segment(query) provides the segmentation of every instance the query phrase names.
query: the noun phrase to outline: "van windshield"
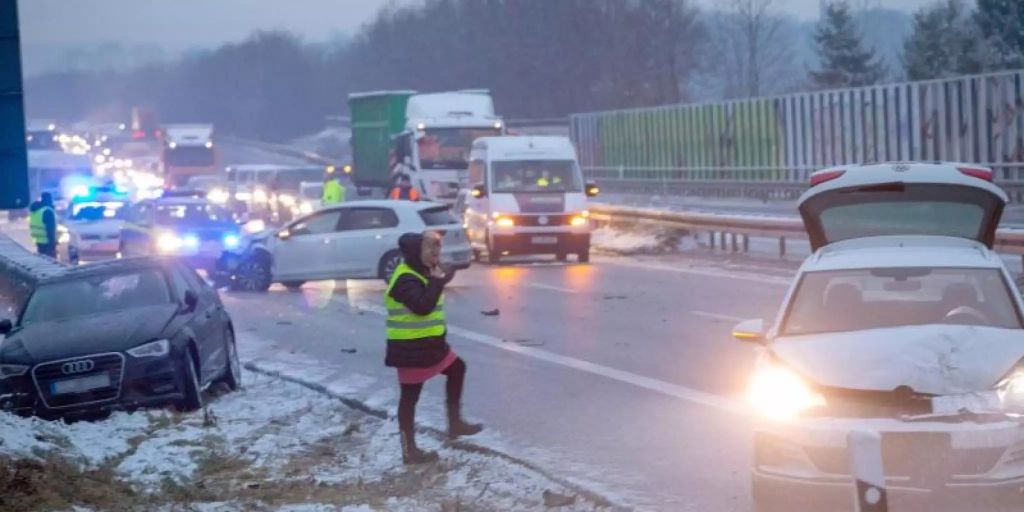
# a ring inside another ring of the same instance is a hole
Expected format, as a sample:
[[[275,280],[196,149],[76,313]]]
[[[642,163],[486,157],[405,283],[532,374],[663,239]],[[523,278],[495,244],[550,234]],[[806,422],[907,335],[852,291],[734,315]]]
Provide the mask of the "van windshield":
[[[494,192],[503,193],[538,192],[575,193],[583,191],[582,182],[576,162],[572,160],[521,160],[517,161],[500,161],[492,162],[492,187]]]

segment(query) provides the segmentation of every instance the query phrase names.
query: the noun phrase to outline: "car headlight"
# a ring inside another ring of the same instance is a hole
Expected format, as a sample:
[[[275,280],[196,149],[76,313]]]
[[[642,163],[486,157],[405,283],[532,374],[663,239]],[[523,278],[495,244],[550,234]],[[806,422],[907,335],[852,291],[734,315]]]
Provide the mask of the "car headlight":
[[[1024,411],[1024,365],[1018,364],[1003,378],[995,386],[998,398],[1005,409],[1010,409],[1020,411]]]
[[[233,249],[238,247],[240,243],[240,236],[233,234],[228,234],[223,237],[223,244],[226,249]]]
[[[573,227],[582,227],[588,225],[589,211],[585,210],[572,216],[570,220],[570,225]]]
[[[771,419],[781,420],[790,419],[809,409],[825,405],[825,399],[821,394],[811,389],[801,377],[792,371],[778,365],[770,364],[759,368],[755,371],[749,382],[747,393],[748,400],[758,414]]]
[[[268,200],[268,196],[265,190],[261,189],[257,189],[252,193],[252,198],[255,202],[260,203],[266,203]]]
[[[170,349],[170,342],[166,339],[161,339],[152,341],[126,351],[131,356],[138,358],[164,356],[168,354]]]
[[[243,227],[243,231],[249,234],[254,234],[266,230],[266,223],[261,219],[255,219],[246,223]]]
[[[218,204],[226,204],[230,197],[229,193],[225,190],[220,188],[212,188],[207,194],[207,198],[212,202]]]
[[[0,364],[0,380],[25,375],[30,367],[29,365],[12,364]]]
[[[312,203],[308,201],[304,201],[299,205],[299,210],[301,214],[309,214],[313,212],[314,208]]]
[[[162,233],[157,238],[157,247],[160,252],[174,252],[178,250],[182,247],[183,243],[182,239],[173,233]]]

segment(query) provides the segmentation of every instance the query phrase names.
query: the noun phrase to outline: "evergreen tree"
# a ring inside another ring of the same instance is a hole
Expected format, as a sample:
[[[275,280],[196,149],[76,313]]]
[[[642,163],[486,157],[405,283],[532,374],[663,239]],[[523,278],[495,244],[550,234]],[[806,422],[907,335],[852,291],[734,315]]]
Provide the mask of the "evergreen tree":
[[[879,83],[885,76],[885,67],[876,54],[874,48],[865,48],[848,4],[845,0],[832,0],[825,5],[822,19],[818,23],[814,37],[816,48],[820,58],[820,69],[810,71],[810,77],[814,86],[822,89],[863,86]]]
[[[1003,69],[1024,66],[1024,1],[1018,0],[978,0],[976,19],[978,25],[987,43],[991,45],[997,54],[995,62],[990,66],[999,69]]]
[[[981,54],[981,43],[977,26],[960,0],[941,0],[916,12],[914,16],[913,31],[904,43],[904,69],[909,80],[923,80],[983,72],[984,58]]]

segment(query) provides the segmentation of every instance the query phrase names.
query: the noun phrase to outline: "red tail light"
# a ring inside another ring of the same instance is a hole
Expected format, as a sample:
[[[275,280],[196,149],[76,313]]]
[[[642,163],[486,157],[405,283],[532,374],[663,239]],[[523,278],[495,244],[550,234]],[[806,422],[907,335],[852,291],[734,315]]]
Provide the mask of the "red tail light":
[[[810,177],[810,186],[812,187],[828,181],[836,179],[842,176],[846,173],[846,170],[836,169],[834,170],[825,170],[812,173]]]
[[[986,168],[964,167],[959,167],[958,169],[962,174],[990,182],[993,182],[993,170]]]
[[[132,132],[132,138],[135,139],[141,139],[145,137],[145,132],[140,130],[136,130]]]

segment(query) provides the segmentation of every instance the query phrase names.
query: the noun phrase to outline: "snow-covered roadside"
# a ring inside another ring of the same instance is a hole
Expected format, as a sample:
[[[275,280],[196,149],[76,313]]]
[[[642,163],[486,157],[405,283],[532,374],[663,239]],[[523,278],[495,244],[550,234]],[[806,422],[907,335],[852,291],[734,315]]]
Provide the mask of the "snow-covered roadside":
[[[603,226],[593,230],[591,237],[592,246],[598,251],[617,255],[660,254],[692,249],[698,245],[691,237],[683,236],[679,233],[671,230],[634,226],[629,229],[625,229],[611,226]]]
[[[104,421],[67,424],[0,415],[0,510],[56,510],[77,506],[92,509],[180,510],[187,507],[211,511],[260,510],[533,510],[577,493],[523,465],[495,455],[442,444],[436,437],[424,435],[421,444],[441,452],[442,462],[421,467],[402,466],[395,423],[360,412],[327,395],[286,379],[248,371],[243,391],[212,397],[205,411],[183,415],[165,411],[114,414]],[[591,510],[602,507],[582,496],[576,496],[575,502],[561,510]]]

